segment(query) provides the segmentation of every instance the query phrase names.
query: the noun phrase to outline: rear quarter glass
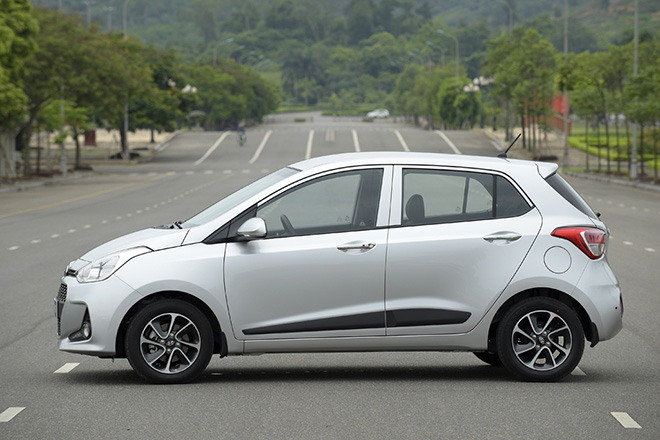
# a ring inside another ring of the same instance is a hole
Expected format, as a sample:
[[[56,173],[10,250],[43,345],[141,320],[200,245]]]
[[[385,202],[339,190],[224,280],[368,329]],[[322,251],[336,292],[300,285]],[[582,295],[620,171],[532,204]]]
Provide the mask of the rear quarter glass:
[[[559,174],[555,173],[548,177],[546,180],[550,186],[566,200],[583,213],[592,219],[597,220],[598,216],[581,197],[570,185],[566,180],[562,178]]]

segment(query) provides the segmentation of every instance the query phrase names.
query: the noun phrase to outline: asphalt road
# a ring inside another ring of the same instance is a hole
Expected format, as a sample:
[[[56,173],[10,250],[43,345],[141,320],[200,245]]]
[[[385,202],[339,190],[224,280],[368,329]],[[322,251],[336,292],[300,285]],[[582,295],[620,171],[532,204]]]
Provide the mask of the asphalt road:
[[[100,243],[138,229],[184,219],[246,183],[290,163],[309,157],[349,151],[402,150],[489,155],[498,153],[493,144],[480,132],[432,132],[389,121],[364,123],[358,120],[324,118],[314,113],[303,123],[294,123],[291,116],[270,117],[266,124],[247,130],[247,144],[239,147],[234,133],[187,133],[174,138],[154,160],[143,165],[98,167],[95,175],[22,192],[0,194],[0,439],[136,438],[319,439],[524,439],[534,438],[591,439],[660,439],[660,233],[660,193],[574,178],[569,179],[612,229],[608,258],[621,282],[625,295],[624,330],[614,339],[587,349],[578,370],[558,384],[517,383],[501,368],[487,366],[468,353],[418,353],[271,355],[213,359],[202,379],[184,386],[155,386],[142,384],[125,360],[109,361],[57,351],[52,301],[67,263]]]

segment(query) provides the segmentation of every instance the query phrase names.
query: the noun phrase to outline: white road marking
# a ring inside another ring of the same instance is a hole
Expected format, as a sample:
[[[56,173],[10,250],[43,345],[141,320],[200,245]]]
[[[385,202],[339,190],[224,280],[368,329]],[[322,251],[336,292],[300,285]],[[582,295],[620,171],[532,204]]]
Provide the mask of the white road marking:
[[[655,252],[655,249],[651,248],[645,248],[646,251],[651,252]]]
[[[213,174],[213,170],[208,170],[204,171],[204,173],[205,175],[209,175]]]
[[[355,129],[352,130],[352,134],[355,150],[356,152],[360,152],[361,151],[357,133]]]
[[[312,144],[314,135],[314,131],[312,128],[309,133],[308,140],[306,148],[306,152],[305,157],[306,160],[311,158]]]
[[[571,373],[571,375],[576,376],[586,376],[586,373],[579,368],[580,367],[576,367]]]
[[[200,164],[206,160],[218,147],[224,139],[228,136],[230,132],[226,130],[207,151],[201,158],[194,163],[194,167]]]
[[[76,231],[76,229],[71,229],[67,232],[70,233],[75,233]]]
[[[641,429],[641,427],[628,413],[624,412],[611,412],[611,414],[624,428],[628,428]]]
[[[268,169],[261,169],[261,173],[266,174],[270,172],[270,170]]]
[[[101,220],[101,224],[106,224],[109,222],[107,220],[103,220],[102,222]]]
[[[394,132],[398,139],[404,151],[409,152],[410,150],[405,141],[400,133],[396,128],[394,131]]]
[[[52,233],[51,238],[55,239],[53,238],[57,238],[61,235],[57,234],[53,234]]]
[[[495,141],[491,141],[492,145],[494,146],[496,150],[501,151],[505,150],[503,149],[505,148],[496,142]]]
[[[61,367],[57,370],[53,372],[56,374],[65,374],[70,372],[79,365],[81,364],[79,363],[66,363]]]
[[[37,239],[33,240],[32,239],[31,244],[37,244],[41,242],[41,240]]]
[[[249,174],[251,171],[248,169],[243,169],[242,172],[242,174]]]
[[[17,415],[25,409],[25,407],[9,407],[8,409],[1,413],[0,414],[0,423],[8,422],[10,421]]]
[[[90,229],[91,227],[92,226],[88,224],[83,227],[86,229]]]
[[[232,172],[232,170],[225,170],[224,169],[223,174],[231,174]]]
[[[628,241],[624,241],[623,244],[625,245],[629,245],[629,246],[633,244],[633,243]]]
[[[449,138],[441,131],[439,130],[435,130],[435,131],[449,146],[454,152],[454,153],[459,155],[462,154]]]
[[[254,155],[250,160],[249,163],[252,164],[258,159],[264,148],[269,138],[272,133],[272,130],[268,130],[264,136]]]
[[[19,249],[19,246],[13,246],[8,248],[9,251],[13,251]]]

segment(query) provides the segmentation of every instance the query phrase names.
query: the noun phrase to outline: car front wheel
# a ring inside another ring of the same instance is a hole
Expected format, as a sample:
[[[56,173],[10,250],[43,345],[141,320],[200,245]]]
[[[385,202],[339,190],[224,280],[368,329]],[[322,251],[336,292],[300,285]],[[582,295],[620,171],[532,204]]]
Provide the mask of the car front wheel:
[[[151,303],[138,312],[131,321],[127,330],[125,342],[126,354],[130,364],[137,374],[147,381],[154,383],[183,383],[192,381],[202,373],[208,364],[212,355],[213,345],[213,334],[211,326],[206,317],[199,309],[188,303],[177,299],[165,299]]]
[[[582,356],[584,348],[584,330],[575,312],[565,304],[552,298],[530,298],[519,303],[507,312],[500,324],[497,333],[497,344],[499,357],[506,368],[521,379],[529,381],[557,381],[569,374],[576,368]]]

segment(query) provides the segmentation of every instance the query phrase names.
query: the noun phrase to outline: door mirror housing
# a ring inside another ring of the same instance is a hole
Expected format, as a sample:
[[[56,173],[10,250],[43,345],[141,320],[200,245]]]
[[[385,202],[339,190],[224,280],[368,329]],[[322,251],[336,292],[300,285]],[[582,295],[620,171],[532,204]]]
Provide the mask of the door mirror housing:
[[[253,217],[244,222],[237,230],[237,235],[241,238],[249,240],[256,239],[260,239],[266,237],[267,233],[266,223],[263,218],[257,217]]]

